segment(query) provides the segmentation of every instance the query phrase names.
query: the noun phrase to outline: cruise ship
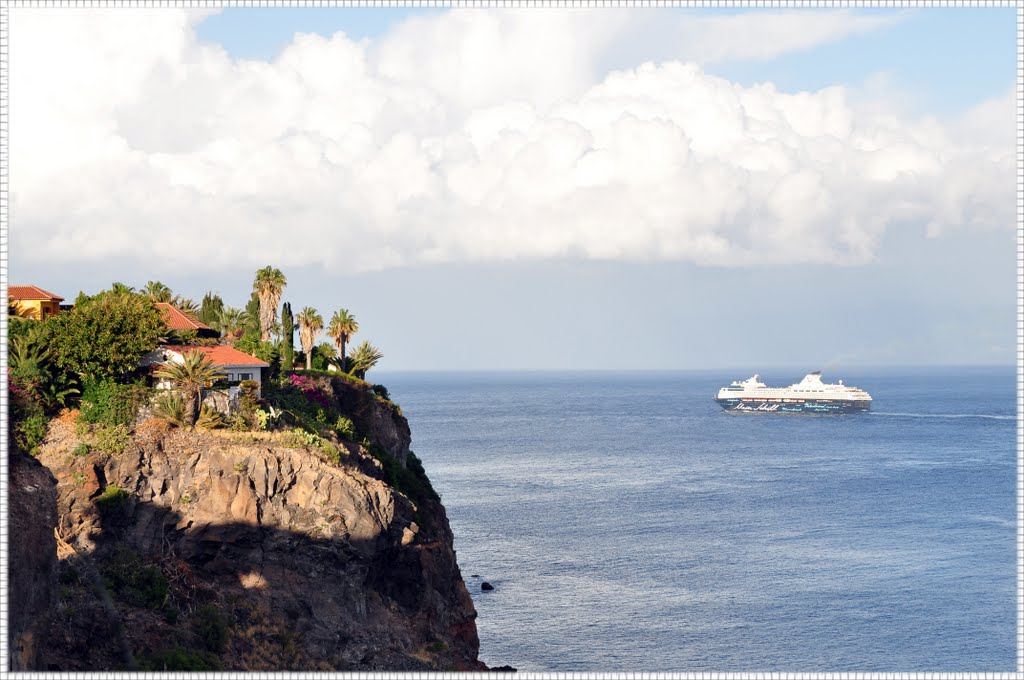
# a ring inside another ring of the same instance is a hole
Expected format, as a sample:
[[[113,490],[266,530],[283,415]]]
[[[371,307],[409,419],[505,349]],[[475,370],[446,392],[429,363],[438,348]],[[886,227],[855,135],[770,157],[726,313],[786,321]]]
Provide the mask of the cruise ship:
[[[869,410],[872,399],[868,393],[861,389],[844,385],[841,380],[836,384],[823,383],[818,370],[805,376],[800,382],[785,388],[771,388],[760,382],[758,374],[744,381],[735,381],[720,390],[715,400],[725,410],[731,412],[795,413],[808,413],[827,414],[864,412]]]

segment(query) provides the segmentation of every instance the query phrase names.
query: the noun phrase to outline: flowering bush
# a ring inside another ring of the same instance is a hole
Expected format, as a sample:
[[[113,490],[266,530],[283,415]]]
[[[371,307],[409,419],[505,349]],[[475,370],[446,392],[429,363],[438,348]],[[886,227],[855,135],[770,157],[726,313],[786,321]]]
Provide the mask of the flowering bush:
[[[289,381],[291,385],[299,390],[306,398],[322,407],[326,408],[330,406],[330,400],[321,387],[317,385],[311,377],[293,374],[289,376]]]

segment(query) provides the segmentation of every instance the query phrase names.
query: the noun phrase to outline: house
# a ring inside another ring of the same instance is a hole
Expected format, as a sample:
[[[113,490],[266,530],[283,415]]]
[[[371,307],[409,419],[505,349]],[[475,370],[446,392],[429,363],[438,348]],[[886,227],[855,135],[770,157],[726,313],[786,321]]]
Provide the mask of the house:
[[[192,351],[198,351],[205,355],[224,375],[229,386],[234,387],[243,380],[252,380],[262,385],[261,375],[263,369],[270,367],[268,363],[234,348],[224,345],[209,346],[193,345],[162,345],[143,357],[142,366],[154,369],[166,361],[184,363],[184,353]],[[171,385],[166,381],[156,379],[153,387],[170,389]]]
[[[8,296],[14,312],[17,316],[28,319],[44,320],[49,317],[58,314],[61,307],[60,303],[64,298],[44,290],[36,286],[18,286],[10,285],[8,289]]]
[[[219,338],[219,332],[192,318],[182,312],[169,303],[163,302],[156,302],[155,307],[162,312],[164,322],[171,331],[185,331],[192,330],[196,331],[196,337],[203,338]]]

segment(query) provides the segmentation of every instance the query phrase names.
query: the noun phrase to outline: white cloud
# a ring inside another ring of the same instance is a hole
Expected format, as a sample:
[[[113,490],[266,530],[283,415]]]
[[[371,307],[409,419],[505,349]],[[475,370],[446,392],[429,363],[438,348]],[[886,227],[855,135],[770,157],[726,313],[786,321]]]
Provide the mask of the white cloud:
[[[1013,145],[993,129],[1013,130],[1012,97],[984,104],[960,121],[911,120],[852,100],[844,87],[788,95],[767,84],[746,88],[709,75],[697,64],[672,61],[599,74],[595,63],[617,29],[599,13],[580,31],[579,12],[549,11],[515,13],[459,12],[411,20],[376,44],[301,34],[273,62],[233,61],[219,47],[198,43],[192,31],[197,16],[170,9],[74,12],[16,10],[11,12],[11,222],[13,257],[29,261],[77,261],[123,255],[176,268],[324,265],[369,270],[415,263],[527,258],[670,259],[725,265],[814,262],[859,262],[873,257],[885,228],[908,221],[927,224],[932,235],[959,228],[1010,226],[1013,219]],[[804,32],[821,38],[843,31],[829,15],[815,13]],[[806,35],[787,47],[782,31],[770,31],[777,51],[814,43]]]

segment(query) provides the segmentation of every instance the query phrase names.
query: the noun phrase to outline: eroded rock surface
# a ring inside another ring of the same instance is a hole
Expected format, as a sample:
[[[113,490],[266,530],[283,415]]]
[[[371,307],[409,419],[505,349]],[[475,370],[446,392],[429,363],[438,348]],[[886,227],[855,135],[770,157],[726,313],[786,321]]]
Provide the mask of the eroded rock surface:
[[[350,444],[336,463],[312,448],[290,448],[280,435],[170,430],[151,421],[140,426],[125,452],[73,454],[80,441],[71,422],[55,421],[40,458],[57,479],[58,530],[81,562],[68,589],[64,628],[74,628],[78,610],[89,607],[89,593],[103,588],[101,579],[88,580],[87,573],[109,573],[125,549],[142,560],[136,570],[158,569],[168,583],[163,602],[144,605],[116,600],[121,633],[132,652],[121,666],[166,663],[167,648],[180,656],[198,645],[197,659],[213,659],[222,670],[394,670],[479,669],[475,610],[456,563],[452,535],[442,505],[429,497],[412,500],[385,483],[381,465],[360,446]],[[371,404],[364,404],[359,429],[385,439],[380,445],[404,462],[409,449],[408,424],[390,408],[373,415]],[[73,657],[83,651],[56,644],[41,668],[105,670]],[[224,622],[228,629],[226,642],[210,634],[202,616]],[[208,604],[217,607],[217,616],[202,613]],[[102,662],[110,665],[116,656],[112,650]]]

